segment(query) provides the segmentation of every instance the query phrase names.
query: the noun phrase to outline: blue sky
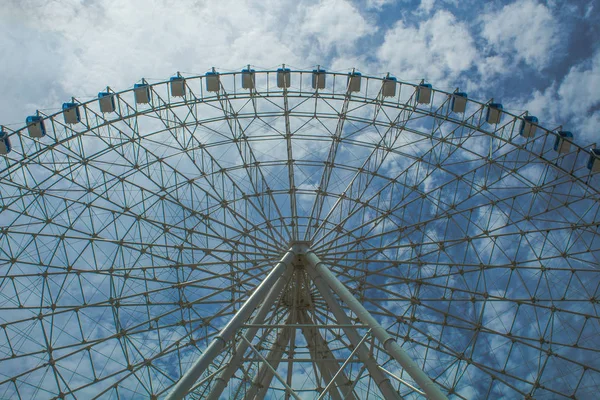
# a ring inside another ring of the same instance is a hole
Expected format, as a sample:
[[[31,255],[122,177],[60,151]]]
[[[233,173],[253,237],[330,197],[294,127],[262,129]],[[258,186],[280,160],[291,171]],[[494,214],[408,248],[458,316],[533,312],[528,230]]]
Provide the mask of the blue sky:
[[[167,80],[179,70],[183,76],[201,75],[214,66],[221,72],[238,71],[249,64],[258,69],[274,69],[283,64],[298,70],[312,70],[317,64],[330,71],[347,72],[356,68],[364,74],[380,77],[389,72],[404,81],[413,82],[427,81],[437,88],[451,92],[456,88],[467,91],[472,99],[486,101],[492,98],[516,115],[528,110],[538,116],[542,125],[551,128],[561,125],[574,133],[576,142],[582,145],[597,143],[600,123],[600,48],[597,39],[600,29],[600,6],[591,1],[570,2],[526,0],[500,2],[429,0],[413,1],[365,0],[356,1],[342,0],[294,1],[290,0],[226,1],[182,0],[178,1],[116,0],[95,1],[89,0],[2,0],[0,4],[0,19],[4,32],[0,37],[0,44],[4,57],[0,64],[5,78],[0,85],[0,123],[15,131],[24,125],[25,118],[38,109],[49,115],[60,110],[62,103],[74,97],[81,103],[94,98],[109,85],[115,91],[126,90],[144,78],[153,83]],[[539,134],[537,140],[532,140],[528,152],[521,152],[517,146],[499,146],[495,156],[502,161],[506,150],[506,165],[514,161],[518,167],[503,170],[488,162],[486,150],[487,137],[470,132],[465,152],[450,152],[447,146],[433,146],[421,136],[411,136],[410,129],[397,137],[396,151],[380,159],[374,149],[381,139],[376,130],[364,130],[372,124],[355,118],[371,113],[372,109],[356,107],[350,114],[356,119],[352,126],[344,128],[347,135],[339,151],[343,161],[354,168],[360,166],[374,154],[372,164],[378,164],[387,175],[404,177],[403,184],[396,180],[388,191],[381,189],[390,183],[382,179],[362,184],[358,177],[354,197],[365,199],[373,195],[372,207],[378,214],[370,214],[370,209],[359,207],[363,214],[357,214],[345,227],[369,236],[373,242],[389,240],[385,248],[398,249],[391,257],[421,260],[422,252],[432,265],[440,263],[439,254],[444,253],[458,259],[483,255],[489,258],[473,262],[466,274],[469,278],[454,278],[459,272],[448,272],[438,277],[436,272],[430,277],[434,282],[422,296],[430,296],[433,306],[438,306],[444,285],[454,285],[459,293],[475,292],[499,298],[512,296],[512,300],[479,310],[479,302],[468,309],[462,302],[469,300],[458,295],[451,314],[474,321],[480,315],[497,334],[470,351],[470,334],[459,334],[462,328],[460,324],[448,333],[449,328],[428,331],[430,327],[439,328],[442,313],[438,313],[432,324],[421,321],[412,325],[408,332],[418,338],[420,334],[411,331],[415,326],[439,336],[454,334],[449,343],[456,343],[456,351],[483,352],[472,357],[486,363],[503,361],[517,366],[510,368],[511,379],[529,379],[520,390],[528,392],[535,377],[524,376],[526,372],[536,370],[535,364],[544,351],[521,349],[517,355],[506,355],[506,349],[511,345],[504,335],[505,331],[512,332],[511,320],[518,321],[516,332],[536,340],[571,328],[583,342],[597,337],[598,321],[584,322],[573,305],[559,305],[569,310],[555,326],[545,330],[538,325],[547,317],[527,313],[547,313],[547,309],[528,304],[529,308],[516,306],[514,299],[530,291],[534,300],[538,289],[527,288],[526,282],[542,287],[538,294],[547,301],[569,291],[569,300],[586,301],[577,297],[589,292],[596,296],[598,277],[579,271],[580,276],[592,276],[579,286],[571,283],[571,271],[561,270],[562,260],[556,255],[569,252],[571,265],[583,270],[597,266],[597,233],[590,229],[597,221],[597,197],[580,192],[581,186],[566,175],[549,173],[571,165],[580,166],[582,157],[587,160],[587,152],[561,157],[550,151],[552,143]],[[129,291],[139,297],[146,289],[142,284],[148,280],[145,270],[136,267],[145,263],[161,269],[173,257],[169,246],[150,248],[141,247],[142,243],[168,238],[174,243],[198,227],[202,248],[217,248],[211,234],[203,235],[201,230],[208,227],[205,214],[188,213],[206,199],[206,209],[225,213],[227,199],[239,200],[245,192],[260,191],[247,179],[246,159],[235,156],[236,146],[209,129],[196,131],[188,137],[211,145],[207,159],[220,161],[230,169],[228,179],[218,191],[224,193],[223,197],[203,197],[210,178],[197,179],[198,167],[195,161],[201,157],[182,160],[177,155],[203,154],[203,147],[178,149],[169,130],[162,130],[160,123],[149,118],[138,127],[139,132],[157,130],[144,146],[152,150],[147,166],[154,166],[151,172],[139,171],[138,159],[130,155],[140,148],[134,143],[120,153],[116,150],[103,157],[95,157],[91,167],[81,163],[39,183],[29,183],[27,175],[13,174],[14,180],[0,188],[0,199],[7,204],[1,222],[15,219],[0,239],[15,241],[14,249],[0,255],[0,267],[13,258],[12,252],[34,258],[40,250],[24,252],[47,240],[19,230],[24,226],[31,229],[49,230],[48,248],[59,248],[58,235],[75,229],[64,226],[48,217],[41,228],[29,222],[30,215],[24,212],[28,206],[40,215],[54,215],[60,221],[74,215],[85,222],[88,215],[81,216],[92,202],[96,215],[89,214],[89,221],[99,222],[107,243],[91,246],[92,240],[69,237],[70,249],[63,248],[65,262],[45,248],[32,266],[43,265],[63,271],[70,258],[76,258],[78,264],[90,272],[99,265],[107,266],[123,251],[128,257],[121,261],[123,269],[138,275],[134,283],[126,282],[128,273],[114,283],[112,271],[110,281],[122,293]],[[301,215],[309,216],[324,167],[315,165],[326,159],[329,139],[326,133],[336,131],[336,119],[329,120],[330,125],[305,125],[303,120],[297,119],[299,138],[295,139],[294,155],[301,161],[296,168]],[[543,376],[545,382],[565,393],[577,392],[585,394],[595,390],[598,372],[588,373],[566,362],[547,370]],[[81,333],[82,337],[107,337],[107,347],[97,350],[98,354],[110,353],[118,346],[110,335],[121,324],[132,325],[146,318],[145,314],[134,318],[123,311],[118,324],[110,325],[109,306],[102,311],[85,313],[90,322],[82,324],[93,333]],[[108,302],[103,298],[113,293],[105,289],[109,281],[106,275],[92,274],[97,279],[78,283],[67,269],[65,276],[71,280],[65,285],[74,292],[72,299],[62,300],[68,307],[82,302],[84,289],[89,302]],[[37,311],[38,296],[44,300],[43,312],[56,301],[50,296],[37,293],[39,276],[21,278],[28,288],[4,286],[3,301],[10,306],[22,303],[16,293],[35,293],[24,302],[36,303],[27,312]],[[49,165],[60,165],[71,154],[47,149],[27,159],[20,170],[45,178],[50,175]],[[286,156],[284,137],[277,137],[277,141],[252,143],[259,161],[273,161]],[[172,271],[165,267],[165,274],[156,285],[156,303],[165,302],[169,312],[181,310],[180,305],[166,301],[178,296],[169,284],[175,279]],[[271,186],[287,204],[287,196],[284,164],[262,167]],[[458,387],[467,398],[472,389],[490,393],[494,383],[480,378],[479,373],[474,373]],[[82,159],[106,145],[105,139],[113,137],[104,131],[105,135],[87,135],[80,150]],[[6,160],[19,159],[20,150],[29,151],[63,137],[63,130],[55,130],[46,139],[25,141],[26,147],[12,153]],[[353,170],[339,168],[331,186],[331,193],[341,193],[355,174]],[[250,219],[276,220],[276,212],[257,197],[256,204],[260,205]],[[17,327],[29,322],[18,322],[21,312],[0,303],[1,319],[8,320]],[[227,223],[242,227],[237,214],[220,217],[216,213],[209,216],[218,230]],[[485,274],[478,269],[484,264],[501,264],[500,273],[486,272],[490,289],[480,288],[479,277]],[[29,204],[20,190],[37,194],[30,186],[52,189],[50,201],[39,196]],[[399,297],[390,306],[390,313],[409,315],[412,306]],[[144,232],[121,228],[134,225],[130,203],[135,204],[133,212],[143,216]],[[351,206],[339,201],[340,206],[331,218],[333,226],[345,218]],[[517,125],[513,122],[497,131],[514,139],[516,144],[524,143],[524,139],[511,131]],[[91,377],[85,368],[67,365],[82,376],[73,378],[75,387]],[[98,182],[116,183],[120,175],[128,177],[99,195],[93,194],[93,188],[101,187]],[[537,273],[538,261],[543,260],[548,268],[557,269],[543,278],[527,274]],[[524,265],[523,271],[517,271],[523,285],[519,283],[507,267],[510,261],[518,261]],[[563,346],[567,358],[575,360],[585,351],[568,344]],[[447,230],[448,222],[435,223],[442,212],[452,214],[456,225]],[[395,219],[415,228],[399,239]],[[199,111],[200,119],[221,113],[220,109],[211,109],[208,103]],[[383,211],[393,199],[402,205],[389,219]],[[585,353],[584,362],[591,366],[597,354],[597,341],[590,340],[594,353]],[[248,123],[247,132],[258,137],[264,133],[265,126]],[[188,228],[174,233],[154,223],[167,220],[175,226]],[[177,184],[180,174],[196,177],[187,182],[193,190],[184,193],[186,187]],[[180,320],[177,316],[161,319],[163,333],[170,330],[169,325]],[[424,129],[423,121],[415,117],[409,126],[413,133]],[[483,235],[474,256],[470,249],[471,236]],[[547,222],[558,222],[556,236],[543,232]],[[477,196],[471,202],[470,191],[486,192],[489,183],[493,197]],[[56,342],[78,342],[78,337],[58,334]],[[462,147],[461,136],[445,128],[439,131],[453,138]],[[66,320],[53,323],[64,331],[70,331],[73,323]],[[431,204],[415,201],[414,209],[409,206],[421,191]],[[154,175],[164,167],[173,174],[159,180]],[[192,272],[181,280],[203,279],[201,272]],[[531,190],[534,185],[544,186],[549,192],[538,195]],[[191,251],[183,261],[191,264],[199,254]],[[138,248],[123,246],[120,239],[128,237]],[[520,249],[501,258],[497,249],[516,249]],[[334,196],[327,199],[325,210],[339,203]],[[596,303],[592,302],[581,312],[596,313]],[[419,267],[408,270],[420,277],[427,269]],[[450,250],[437,250],[441,241],[450,242]],[[445,160],[445,169],[434,168],[434,160]],[[203,257],[215,257],[213,265],[226,265],[208,251]],[[417,162],[412,158],[420,152],[430,158]],[[30,339],[40,337],[44,324],[40,322],[40,332],[26,335]],[[114,355],[111,368],[119,368],[120,356]],[[539,154],[548,157],[557,157],[555,162],[540,161]],[[506,393],[514,393],[500,384],[498,397]],[[475,367],[463,365],[458,373],[471,372]],[[43,388],[56,389],[54,382],[39,384]],[[32,351],[24,341],[18,350],[22,352]],[[45,361],[41,358],[28,357],[37,366]],[[176,364],[171,360],[162,358],[165,368]],[[580,231],[563,233],[576,223]],[[443,377],[448,386],[456,386],[451,377]],[[13,390],[4,385],[0,390],[0,396]],[[190,118],[185,107],[177,117]],[[264,123],[283,124],[281,119],[274,118]],[[421,229],[420,223],[427,219],[429,224],[429,229]],[[571,375],[567,376],[560,368],[567,364]],[[99,259],[88,255],[94,249],[100,253]],[[153,312],[157,315],[164,311],[159,303]],[[176,201],[161,192],[171,187],[176,189],[168,192]],[[487,354],[487,346],[498,350],[496,354]],[[23,385],[35,378],[27,376],[19,383]],[[85,178],[83,174],[90,170],[98,174]],[[420,292],[400,292],[406,298]],[[557,337],[553,345],[561,346],[562,337]],[[171,205],[168,218],[163,204]],[[538,219],[529,223],[530,217],[534,211]],[[586,248],[595,250],[593,254],[584,255]],[[394,291],[399,287],[400,278],[394,281]],[[18,358],[19,368],[29,368]],[[373,253],[371,262],[376,264],[380,262]],[[137,338],[146,341],[145,330]],[[151,337],[152,344],[165,342]],[[40,339],[36,346],[47,350]],[[124,122],[115,120],[114,126],[118,128]],[[464,168],[470,172],[463,176],[459,168]],[[31,204],[52,207],[36,209]],[[370,225],[373,218],[385,220]],[[490,232],[500,233],[490,241]],[[522,232],[529,231],[526,244]],[[555,190],[560,194],[566,194],[566,200],[555,194]],[[82,188],[91,190],[80,197]],[[198,124],[192,119],[191,124],[195,130]],[[198,298],[197,293],[191,292],[190,298]],[[482,157],[469,158],[476,154],[486,154]],[[419,169],[421,164],[430,166],[424,170]],[[65,128],[64,135],[75,132]],[[361,247],[349,253],[363,252]],[[267,131],[275,138],[277,131]],[[336,78],[345,83],[346,76]],[[159,85],[158,90],[166,89],[166,85]],[[477,207],[479,201],[488,207]],[[334,253],[328,262],[336,261]],[[587,201],[579,203],[579,195]],[[133,94],[127,93],[123,98],[130,98]],[[22,263],[25,271],[30,264]],[[565,382],[554,378],[561,375]],[[451,295],[448,304],[456,300]],[[82,230],[94,229],[84,225]],[[103,323],[110,328],[100,329]],[[98,107],[95,100],[90,107]],[[154,161],[154,153],[161,158]],[[212,311],[204,307],[202,313]],[[344,232],[344,238],[353,239]],[[78,152],[75,145],[70,151]],[[496,197],[503,200],[490,202]],[[13,367],[6,363],[4,369]],[[74,155],[69,161],[78,160]],[[451,243],[458,237],[458,244]],[[190,221],[196,224],[189,228]],[[419,311],[428,317],[428,312]],[[416,352],[426,347],[417,347]],[[498,239],[501,233],[505,239]],[[446,280],[439,285],[435,282]]]
[[[562,125],[575,133],[575,140],[582,144],[596,142],[596,125],[600,120],[600,50],[596,40],[600,30],[600,9],[593,1],[549,1],[527,0],[489,2],[436,0],[407,1],[371,0],[349,1],[345,0],[295,1],[280,0],[254,1],[134,1],[31,0],[1,2],[0,22],[7,32],[0,39],[0,48],[4,49],[3,71],[5,78],[0,85],[0,123],[15,129],[36,109],[56,109],[72,96],[84,100],[94,96],[108,84],[117,91],[129,88],[139,79],[164,80],[178,71],[189,74],[202,74],[213,66],[223,70],[237,70],[249,63],[259,68],[273,68],[283,63],[299,69],[308,69],[319,64],[330,70],[345,71],[353,68],[377,76],[389,72],[406,81],[427,80],[440,89],[460,88],[469,91],[471,97],[484,101],[493,97],[511,111],[530,110],[547,127]]]

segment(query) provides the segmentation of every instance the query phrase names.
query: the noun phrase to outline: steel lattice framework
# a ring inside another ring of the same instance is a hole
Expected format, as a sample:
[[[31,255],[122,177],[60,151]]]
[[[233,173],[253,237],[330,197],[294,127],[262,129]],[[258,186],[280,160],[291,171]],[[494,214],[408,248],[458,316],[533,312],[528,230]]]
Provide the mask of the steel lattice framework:
[[[167,396],[228,325],[246,309],[250,311],[195,381],[187,398],[291,398],[374,399],[386,397],[422,398],[424,389],[395,359],[388,345],[396,342],[448,398],[591,398],[600,388],[599,270],[600,254],[599,179],[586,167],[591,152],[539,125],[533,137],[519,135],[524,116],[503,112],[500,123],[485,122],[491,104],[468,100],[465,113],[452,112],[454,94],[433,89],[428,103],[418,98],[426,86],[367,76],[307,71],[246,71],[145,84],[120,92],[107,91],[115,111],[103,113],[98,99],[72,101],[71,108],[49,115],[39,112],[47,135],[29,138],[26,128],[8,132],[14,149],[0,161],[0,398],[157,398]],[[326,280],[328,270],[385,330],[376,332]],[[65,114],[76,109],[80,120],[66,124]],[[217,91],[207,91],[207,78],[218,82]],[[280,276],[264,281],[280,265],[284,265]],[[389,334],[394,340],[383,343],[376,334]],[[394,93],[384,97],[386,84],[393,85]],[[258,304],[246,306],[255,292]],[[174,97],[174,83],[184,90]],[[135,102],[145,92],[149,102]]]

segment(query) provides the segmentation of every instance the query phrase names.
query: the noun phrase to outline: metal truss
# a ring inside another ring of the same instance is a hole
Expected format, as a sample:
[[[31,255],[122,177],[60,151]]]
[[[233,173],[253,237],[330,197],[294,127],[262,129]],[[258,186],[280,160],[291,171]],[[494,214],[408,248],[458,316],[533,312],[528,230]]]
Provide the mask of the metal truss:
[[[0,398],[30,399],[229,398],[235,399],[292,398],[351,399],[594,398],[600,384],[600,316],[599,169],[597,153],[541,123],[524,135],[525,116],[503,111],[499,123],[487,123],[490,103],[468,99],[465,113],[453,112],[456,94],[433,89],[427,103],[419,96],[421,85],[398,81],[375,77],[353,74],[321,72],[325,85],[313,87],[313,71],[254,71],[242,86],[242,72],[185,77],[177,74],[177,91],[172,81],[150,82],[118,93],[107,88],[114,109],[102,108],[98,99],[71,99],[76,111],[38,112],[46,131],[40,138],[31,125],[14,131],[4,126],[13,150],[0,158]],[[135,90],[147,91],[147,101],[136,102]]]

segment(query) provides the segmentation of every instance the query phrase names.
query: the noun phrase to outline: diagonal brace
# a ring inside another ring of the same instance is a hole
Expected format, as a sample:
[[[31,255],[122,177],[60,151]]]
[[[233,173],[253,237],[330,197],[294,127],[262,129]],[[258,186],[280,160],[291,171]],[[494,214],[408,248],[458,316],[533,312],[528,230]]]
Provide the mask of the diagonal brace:
[[[375,319],[362,304],[359,300],[355,298],[352,294],[320,260],[313,251],[307,250],[304,256],[313,274],[313,280],[323,280],[355,314],[362,322],[371,328],[375,337],[382,343],[384,348],[404,369],[421,388],[430,400],[447,400],[447,398],[441,391],[437,385],[419,367],[398,344],[393,338]]]
[[[291,266],[295,253],[294,249],[290,248],[283,257],[271,271],[264,280],[260,283],[234,316],[212,341],[194,364],[182,377],[176,384],[165,400],[181,400],[186,395],[206,369],[223,350],[228,342],[234,338],[236,332],[248,319],[254,310],[261,302],[283,273]]]

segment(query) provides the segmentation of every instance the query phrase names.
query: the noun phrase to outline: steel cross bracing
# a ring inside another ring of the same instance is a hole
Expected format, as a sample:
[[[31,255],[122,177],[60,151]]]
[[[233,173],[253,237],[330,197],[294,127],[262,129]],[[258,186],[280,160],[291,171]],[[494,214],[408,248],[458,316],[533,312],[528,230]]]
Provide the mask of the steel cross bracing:
[[[312,238],[311,249],[442,389],[443,393],[459,398],[589,398],[597,392],[600,319],[596,311],[600,296],[598,223],[599,211],[598,177],[586,168],[590,150],[573,142],[569,153],[559,154],[552,149],[557,134],[540,126],[535,137],[525,138],[518,133],[523,116],[506,112],[500,124],[485,123],[486,103],[470,100],[466,114],[451,112],[451,94],[435,90],[430,105],[415,102],[416,85],[400,82],[394,98],[381,98],[381,78],[363,76],[363,89],[347,96],[347,74],[327,73],[328,86],[314,91],[310,85],[311,71],[291,71],[291,87],[282,89],[272,83],[277,71],[257,71],[253,90],[238,89],[239,73],[221,73],[219,94],[204,91],[205,77],[186,77],[184,97],[171,97],[168,81],[150,84],[150,103],[136,105],[132,90],[115,93],[115,113],[101,113],[96,100],[80,101],[81,123],[65,124],[62,113],[39,113],[46,123],[47,137],[29,138],[26,127],[14,132],[8,127],[14,151],[0,160],[0,398],[157,398],[165,395],[240,309],[281,256],[284,246],[295,238]],[[248,319],[241,328],[256,350],[271,363],[279,362],[281,381],[273,374],[269,393],[285,399],[285,384],[297,391],[320,388],[339,371],[310,349],[306,337],[318,333],[340,367],[348,358],[352,343],[307,274],[313,308],[305,310],[315,329],[298,310],[295,324],[288,321],[290,305],[277,299],[260,325]],[[222,397],[244,398],[264,363],[248,345],[240,360],[240,369],[226,371],[236,349],[243,341],[238,333],[192,387],[191,396],[206,397],[225,372],[228,378]],[[405,397],[418,397],[421,389],[344,303],[340,305],[384,376]],[[342,371],[355,397],[380,396],[375,379],[357,353]],[[279,361],[269,359],[268,352],[289,325],[295,325],[296,344],[290,369],[290,337]],[[342,395],[337,378],[333,389]],[[328,179],[326,191],[317,186]]]
[[[306,242],[293,243],[287,252],[224,328],[214,339],[167,396],[167,400],[177,400],[185,397],[215,359],[228,347],[235,348],[230,358],[212,381],[206,381],[209,399],[218,399],[241,366],[247,348],[257,355],[260,366],[244,398],[249,399],[263,399],[269,390],[273,390],[272,382],[275,377],[283,385],[286,398],[292,397],[299,399],[299,395],[294,389],[294,365],[297,361],[297,329],[302,333],[316,377],[323,382],[324,386],[317,385],[314,390],[320,394],[319,399],[328,396],[336,400],[357,398],[352,381],[348,377],[345,370],[349,363],[355,363],[354,356],[363,364],[385,399],[403,398],[391,383],[389,376],[404,382],[378,364],[372,353],[373,349],[366,346],[365,340],[370,333],[380,342],[384,352],[397,361],[408,375],[417,383],[428,398],[436,400],[447,399],[436,384],[429,378],[337,278],[329,270],[310,249]],[[350,342],[350,354],[340,366],[328,342],[322,336],[319,330],[320,325],[311,317],[317,307],[313,299],[321,297]],[[270,347],[261,339],[256,347],[252,341],[274,304],[287,309],[284,325],[262,325],[277,334]],[[358,331],[358,326],[354,325],[335,297],[334,292],[369,329],[363,336]],[[287,352],[287,379],[277,372]],[[245,323],[256,307],[259,307],[248,328]],[[270,349],[266,355],[260,353],[263,348]]]

